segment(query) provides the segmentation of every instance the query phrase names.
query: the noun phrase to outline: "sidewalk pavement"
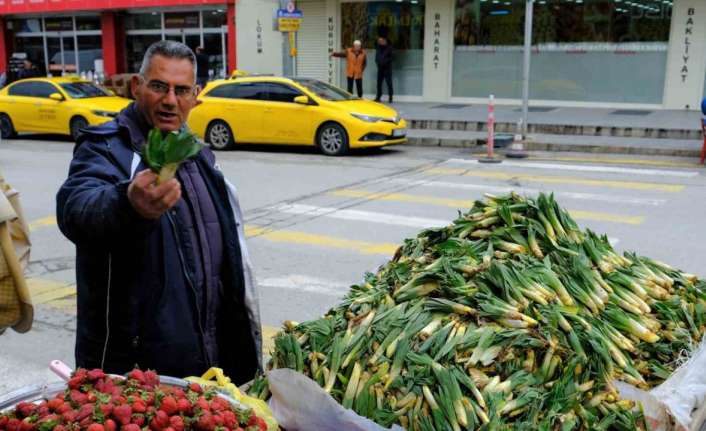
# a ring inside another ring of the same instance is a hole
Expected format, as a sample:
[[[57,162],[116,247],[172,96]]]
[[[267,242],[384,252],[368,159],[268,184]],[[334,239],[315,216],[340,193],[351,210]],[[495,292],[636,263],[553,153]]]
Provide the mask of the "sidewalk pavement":
[[[696,111],[547,107],[530,107],[528,118],[528,138],[526,145],[528,150],[557,151],[568,151],[698,157],[704,142],[700,127],[701,113]],[[476,146],[487,137],[487,104],[419,103],[393,103],[393,107],[408,121],[408,141],[413,145],[468,147]],[[521,108],[514,106],[495,106],[496,133],[517,133],[517,124],[521,117]]]

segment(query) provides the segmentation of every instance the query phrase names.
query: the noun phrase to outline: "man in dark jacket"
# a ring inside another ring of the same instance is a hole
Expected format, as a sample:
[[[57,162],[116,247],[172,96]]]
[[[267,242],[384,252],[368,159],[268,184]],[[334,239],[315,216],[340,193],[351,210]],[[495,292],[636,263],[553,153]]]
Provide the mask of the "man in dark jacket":
[[[195,49],[196,56],[197,68],[197,83],[202,89],[206,85],[209,79],[209,60],[208,56],[204,52],[204,48],[200,46]]]
[[[379,37],[378,40],[376,50],[377,80],[377,92],[375,100],[380,103],[382,95],[382,86],[383,80],[386,82],[388,91],[389,101],[391,104],[393,100],[392,71],[393,51],[387,37]]]
[[[190,110],[197,105],[193,53],[186,45],[170,41],[160,41],[148,48],[139,75],[134,77],[131,86],[136,101],[121,112],[115,120],[86,130],[76,145],[68,176],[57,196],[57,217],[60,229],[77,247],[78,322],[75,354],[77,367],[100,367],[112,373],[123,373],[135,366],[154,369],[161,374],[177,376],[200,375],[212,366],[219,366],[238,383],[248,381],[261,366],[261,344],[259,308],[244,237],[242,217],[234,189],[216,168],[214,155],[206,148],[178,169],[177,178],[156,186],[156,175],[148,170],[139,155],[150,128],[156,127],[166,133],[182,129]]]

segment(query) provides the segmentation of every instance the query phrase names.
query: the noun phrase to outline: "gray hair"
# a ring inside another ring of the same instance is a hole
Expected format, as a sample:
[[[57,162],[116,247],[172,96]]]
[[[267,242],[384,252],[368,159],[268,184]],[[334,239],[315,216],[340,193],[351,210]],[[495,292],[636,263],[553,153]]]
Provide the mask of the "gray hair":
[[[186,59],[194,66],[194,81],[196,81],[197,69],[196,57],[193,51],[186,45],[179,42],[168,40],[161,40],[150,45],[145,53],[139,72],[142,77],[145,77],[151,63],[153,57],[157,55],[172,59]]]

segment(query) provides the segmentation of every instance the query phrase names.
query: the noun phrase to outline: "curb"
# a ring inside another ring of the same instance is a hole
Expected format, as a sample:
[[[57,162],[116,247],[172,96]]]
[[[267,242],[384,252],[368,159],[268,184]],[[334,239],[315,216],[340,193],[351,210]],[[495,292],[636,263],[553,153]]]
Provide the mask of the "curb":
[[[660,156],[687,157],[699,157],[700,153],[700,149],[676,148],[663,148],[628,146],[617,146],[585,144],[565,144],[529,141],[525,141],[525,151],[569,152],[615,154],[626,154]],[[485,147],[479,143],[481,139],[450,139],[426,137],[408,137],[407,145],[416,146],[444,147],[459,148],[477,148],[481,149]],[[505,148],[499,148],[496,152],[504,152]]]
[[[701,130],[697,129],[638,128],[628,127],[594,126],[550,124],[538,124],[534,123],[528,125],[528,134],[547,134],[614,137],[630,138],[669,139],[702,139]],[[485,121],[428,120],[420,119],[408,119],[408,127],[412,129],[431,130],[468,131],[483,132],[487,131],[487,125]],[[495,122],[495,132],[510,133],[515,133],[517,127],[516,123],[502,122]]]

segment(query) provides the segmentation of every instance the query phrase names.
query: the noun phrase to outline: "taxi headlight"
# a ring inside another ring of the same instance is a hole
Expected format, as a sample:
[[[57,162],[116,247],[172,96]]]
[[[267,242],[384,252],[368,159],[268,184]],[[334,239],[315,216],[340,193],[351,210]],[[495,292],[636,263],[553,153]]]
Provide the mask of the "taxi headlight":
[[[93,110],[91,111],[94,115],[113,118],[117,116],[117,112],[106,111],[102,110]]]
[[[373,116],[362,114],[355,113],[351,113],[352,116],[363,121],[372,123],[377,122],[382,120],[382,117]]]

